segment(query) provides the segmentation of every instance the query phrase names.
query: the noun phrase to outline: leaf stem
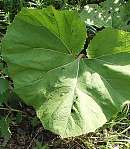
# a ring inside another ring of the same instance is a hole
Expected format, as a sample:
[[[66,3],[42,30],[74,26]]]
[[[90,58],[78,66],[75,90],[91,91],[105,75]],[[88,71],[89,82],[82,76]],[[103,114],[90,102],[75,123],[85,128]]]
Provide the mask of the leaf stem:
[[[85,54],[82,53],[78,55],[78,59],[80,60],[81,58],[85,58],[86,57]]]

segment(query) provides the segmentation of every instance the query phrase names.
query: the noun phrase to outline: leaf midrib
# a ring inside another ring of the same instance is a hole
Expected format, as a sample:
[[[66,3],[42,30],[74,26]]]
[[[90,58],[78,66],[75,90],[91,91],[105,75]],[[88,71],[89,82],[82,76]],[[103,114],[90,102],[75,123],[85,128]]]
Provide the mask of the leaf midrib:
[[[34,84],[39,82],[40,81],[44,79],[44,74],[42,77],[34,81],[31,81],[30,84],[23,86],[19,88],[15,88],[16,90],[19,89],[18,90],[25,87],[28,87]],[[44,73],[45,75],[50,72],[63,67],[64,66],[66,66],[72,63],[73,62],[75,61],[72,61],[68,63],[57,67],[48,71]]]
[[[113,54],[109,54],[103,55],[93,58],[89,58],[89,60],[95,60],[93,59],[103,61],[109,64],[116,65],[113,63],[109,62],[99,58],[104,58],[108,56],[114,56],[112,55],[116,56],[114,55],[119,54],[125,53],[123,54],[128,53],[130,54],[130,51],[126,51],[124,52],[117,52]]]

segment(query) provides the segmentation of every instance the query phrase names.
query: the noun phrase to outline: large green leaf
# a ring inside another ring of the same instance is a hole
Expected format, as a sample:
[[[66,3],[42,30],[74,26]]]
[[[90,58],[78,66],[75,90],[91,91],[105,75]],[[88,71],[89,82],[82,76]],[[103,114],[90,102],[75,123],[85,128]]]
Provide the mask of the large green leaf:
[[[98,34],[96,36],[92,41],[87,52],[88,52],[89,57],[94,58],[95,58],[107,55],[113,55],[117,56],[115,54],[123,52],[123,53],[125,52],[129,52],[130,50],[129,51],[130,43],[130,33],[124,31],[111,29],[106,29],[105,31],[101,32]]]
[[[9,26],[7,34],[4,41],[4,48],[9,50],[4,51],[4,55],[6,55],[7,62],[10,61],[12,65],[9,64],[10,72],[13,72],[12,76],[16,74],[14,81],[19,82],[19,85],[23,86],[23,85],[38,79],[47,71],[68,63],[77,56],[82,48],[85,41],[86,32],[84,23],[80,19],[76,13],[66,11],[60,12],[55,10],[54,8],[50,7],[51,8],[41,10],[35,9],[23,9],[21,13],[17,17],[14,23],[10,26]],[[80,38],[76,37],[80,36]]]
[[[83,58],[82,54],[76,58],[83,46],[85,39],[85,26],[74,12],[64,11],[57,11],[52,8],[41,10],[24,10],[17,16],[15,21],[9,28],[6,36],[2,43],[2,53],[8,64],[10,76],[14,79],[14,90],[27,104],[31,105],[36,109],[37,115],[40,119],[44,127],[64,137],[77,136],[94,130],[101,126],[120,110],[123,103],[130,100],[130,76],[129,71],[130,65],[129,44],[124,37],[130,38],[130,34],[122,31],[107,29],[97,34],[97,36],[92,41],[88,50],[89,59]],[[61,25],[55,25],[56,22]],[[117,49],[117,53],[116,51],[112,49]]]

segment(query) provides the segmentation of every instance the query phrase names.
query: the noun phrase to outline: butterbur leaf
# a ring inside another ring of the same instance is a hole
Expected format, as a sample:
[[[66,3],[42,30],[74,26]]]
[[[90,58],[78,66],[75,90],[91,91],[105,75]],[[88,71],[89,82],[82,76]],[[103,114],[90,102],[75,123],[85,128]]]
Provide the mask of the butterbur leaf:
[[[20,72],[15,76],[14,83],[17,79],[17,83],[21,84],[27,84],[32,81],[39,79],[45,72],[60,66],[69,63],[72,58],[77,56],[82,48],[85,41],[86,32],[85,29],[85,25],[80,19],[76,13],[72,12],[64,11],[60,12],[51,7],[42,10],[32,9],[24,9],[17,17],[14,23],[9,27],[7,35],[4,41],[4,48],[10,50],[4,51],[4,55],[6,55],[7,59],[14,62],[9,66],[10,71],[15,72]],[[13,56],[11,51],[9,58],[5,53],[13,50]],[[22,62],[22,68],[26,73],[22,73],[20,66]],[[56,62],[52,65],[52,61]],[[16,58],[14,59],[14,53]],[[15,43],[15,49],[14,46],[14,41]],[[80,36],[80,38],[76,37]],[[30,54],[30,50],[32,51]],[[44,54],[43,52],[44,49]]]
[[[92,71],[96,72],[100,77],[107,91],[101,94],[102,96],[100,97],[105,97],[107,103],[107,100],[113,104],[109,107],[112,112],[112,106],[116,108],[114,109],[119,109],[119,108],[121,104],[123,108],[123,105],[122,103],[127,104],[130,102],[130,97],[129,99],[130,93],[129,89],[130,83],[130,71],[129,73],[130,65],[130,33],[124,31],[111,29],[105,29],[105,30],[97,34],[90,44],[87,52],[88,52],[89,57],[91,58],[90,61],[87,61],[88,66],[90,67]],[[97,91],[101,92],[101,89],[99,84],[99,90]],[[105,96],[107,92],[108,92],[109,97]],[[107,112],[107,107],[106,110]]]
[[[45,128],[54,132],[62,137],[67,137],[76,136],[93,131],[101,126],[120,110],[122,105],[123,104],[130,99],[130,78],[129,73],[130,57],[128,52],[130,48],[129,43],[124,37],[130,38],[130,34],[125,32],[112,29],[106,29],[96,35],[92,41],[87,52],[88,52],[88,59],[81,54],[76,57],[82,49],[85,38],[85,26],[76,14],[72,11],[57,11],[50,8],[40,10],[23,10],[16,18],[13,24],[9,27],[6,35],[2,43],[2,54],[8,65],[10,77],[13,78],[15,92],[28,104],[33,106],[36,110],[37,115],[40,119],[44,127]],[[62,22],[62,25],[55,25],[55,20],[57,23],[56,13],[58,16],[58,20]],[[72,27],[73,19],[77,22]],[[76,38],[75,49],[73,44]],[[66,38],[73,39],[68,42]],[[67,26],[67,30],[62,28],[60,27],[64,27]],[[68,30],[70,33],[73,29],[73,32],[69,34]],[[116,51],[112,49],[117,49],[117,53]],[[115,42],[112,42],[114,38]]]
[[[118,56],[115,54],[119,54],[119,53],[123,54],[125,51],[125,53],[129,53],[130,41],[130,33],[128,32],[123,31],[119,30],[111,29],[106,29],[102,32],[98,33],[95,37],[91,42],[89,46],[89,49],[87,51],[90,58],[95,58],[102,57],[108,55],[113,55]],[[106,36],[107,38],[107,39],[105,38]],[[126,61],[125,59],[124,63]],[[121,62],[121,59],[120,60]]]

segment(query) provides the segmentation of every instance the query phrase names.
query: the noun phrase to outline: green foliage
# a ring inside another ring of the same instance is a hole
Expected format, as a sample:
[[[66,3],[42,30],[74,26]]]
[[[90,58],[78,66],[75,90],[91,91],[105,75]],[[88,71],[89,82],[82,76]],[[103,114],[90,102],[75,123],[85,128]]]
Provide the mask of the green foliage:
[[[15,122],[18,124],[22,122],[22,116],[23,116],[21,112],[17,112],[15,119]]]
[[[4,12],[5,12],[4,16],[5,14],[5,18],[8,22],[8,23],[13,21],[14,18],[17,13],[24,7],[31,7],[41,9],[46,7],[50,5],[54,6],[56,9],[60,9],[65,6],[67,1],[63,0],[4,0],[1,2],[1,6]]]
[[[118,1],[112,0],[107,0],[104,2],[100,3],[100,5],[94,4],[90,4],[86,5],[82,12],[80,14],[81,18],[88,24],[90,25],[94,25],[100,27],[104,26],[107,27],[112,27],[125,30],[128,31],[130,31],[130,26],[129,19],[130,21],[129,15],[130,17],[130,10],[129,12],[130,6],[130,1],[126,2],[125,2],[122,0],[116,0]]]
[[[36,116],[31,119],[31,123],[32,127],[36,127],[39,123],[39,120]]]
[[[3,49],[2,54],[8,65],[9,69],[9,73],[14,82],[14,90],[26,103],[34,107],[44,127],[64,137],[76,136],[82,134],[92,131],[100,127],[114,115],[121,110],[121,106],[127,101],[129,102],[130,92],[129,85],[130,87],[130,73],[129,75],[130,57],[129,52],[130,46],[129,42],[130,38],[130,33],[118,30],[110,29],[106,29],[96,35],[89,46],[88,51],[88,58],[83,54],[81,52],[86,38],[85,27],[84,23],[81,21],[76,12],[70,11],[58,11],[51,7],[42,10],[32,9],[23,9],[9,28],[5,37],[2,43],[2,47]]]
[[[36,147],[32,149],[48,149],[48,146],[47,145],[43,145],[39,142],[37,142]]]
[[[9,125],[10,119],[6,119],[3,117],[4,118],[0,118],[0,137],[3,137],[7,142],[11,136],[11,131],[10,133]]]
[[[4,79],[0,78],[0,105],[4,102],[6,102],[6,99],[8,95],[8,81]]]
[[[5,103],[8,96],[8,82],[5,78],[4,74],[7,74],[7,70],[4,66],[4,64],[1,56],[0,59],[0,106],[4,101]]]

